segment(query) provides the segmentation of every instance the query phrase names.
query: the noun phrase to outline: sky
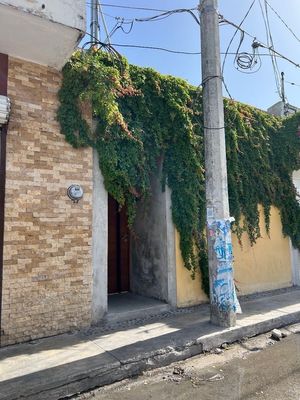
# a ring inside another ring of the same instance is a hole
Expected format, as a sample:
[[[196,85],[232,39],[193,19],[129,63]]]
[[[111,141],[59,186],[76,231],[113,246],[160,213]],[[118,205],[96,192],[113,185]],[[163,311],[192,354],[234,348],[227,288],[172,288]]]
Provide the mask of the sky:
[[[199,52],[201,47],[200,40],[200,28],[190,15],[186,13],[179,13],[157,22],[134,22],[131,31],[126,34],[120,29],[110,38],[112,44],[136,45],[160,47],[181,51],[194,52]],[[275,81],[271,58],[267,56],[261,56],[261,66],[258,71],[250,74],[243,73],[237,70],[234,64],[234,55],[227,55],[224,71],[224,80],[233,99],[265,110],[270,106],[280,100]],[[201,82],[201,55],[185,55],[145,49],[120,47],[114,47],[132,63],[140,66],[151,67],[162,73],[184,78],[197,87]],[[286,57],[300,64],[300,0],[266,0],[293,31],[297,38],[289,31],[272,10],[268,8],[270,27],[275,49]],[[170,10],[182,8],[192,8],[197,6],[198,0],[102,0],[102,8],[109,33],[116,26],[116,17],[124,18],[128,21],[137,18],[144,18],[159,14],[160,12],[112,7],[112,5],[123,6],[153,8],[164,10]],[[277,58],[279,72],[284,72],[286,81],[285,89],[288,102],[293,105],[300,107],[300,69],[285,60]],[[263,43],[267,43],[266,30],[260,6],[260,2],[264,4],[263,0],[256,0],[242,28]],[[239,25],[249,8],[253,0],[219,0],[219,13],[228,20]],[[226,24],[220,26],[221,52],[225,52],[236,28]],[[253,39],[246,36],[239,51],[251,53]],[[232,44],[230,51],[236,53],[240,40],[240,34],[237,34]],[[101,21],[100,40],[107,38]],[[125,33],[130,29],[131,25],[127,24],[123,26]],[[260,54],[266,54],[267,50],[259,49]],[[88,3],[88,27],[89,25],[89,1]],[[223,95],[228,96],[224,89]],[[287,82],[296,83],[293,86]]]

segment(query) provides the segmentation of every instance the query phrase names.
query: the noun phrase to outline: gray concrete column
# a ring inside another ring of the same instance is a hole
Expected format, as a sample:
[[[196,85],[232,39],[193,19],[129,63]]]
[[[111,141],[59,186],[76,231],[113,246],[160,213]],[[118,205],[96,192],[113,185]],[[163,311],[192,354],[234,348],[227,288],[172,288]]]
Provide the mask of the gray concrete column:
[[[107,263],[108,241],[108,195],[105,189],[102,175],[100,170],[98,154],[96,150],[93,150],[93,216],[92,239],[92,254],[93,276],[92,301],[92,323],[95,324],[101,320],[107,311],[107,299],[108,295],[107,280]]]
[[[165,195],[166,227],[166,245],[167,259],[168,281],[168,304],[175,308],[177,307],[177,287],[176,264],[176,254],[175,231],[175,227],[172,218],[172,213],[171,206],[172,208],[171,197],[171,191],[167,186],[164,195]]]

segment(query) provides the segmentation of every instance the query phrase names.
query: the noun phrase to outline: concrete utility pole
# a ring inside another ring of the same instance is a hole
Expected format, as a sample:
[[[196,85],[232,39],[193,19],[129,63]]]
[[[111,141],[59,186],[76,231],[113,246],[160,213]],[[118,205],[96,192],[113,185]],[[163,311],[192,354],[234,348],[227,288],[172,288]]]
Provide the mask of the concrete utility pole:
[[[99,40],[100,35],[99,30],[100,26],[99,25],[99,5],[98,0],[91,0],[91,17],[90,30],[92,38],[91,40],[94,45],[97,45],[97,43]]]
[[[207,231],[209,266],[211,314],[211,322],[220,326],[234,326],[236,322],[236,312],[240,309],[234,288],[232,261],[232,251],[228,194],[226,156],[223,101],[222,90],[222,79],[220,61],[219,21],[217,9],[218,0],[201,0],[199,5],[201,28],[202,74],[205,147],[206,189],[207,223]]]

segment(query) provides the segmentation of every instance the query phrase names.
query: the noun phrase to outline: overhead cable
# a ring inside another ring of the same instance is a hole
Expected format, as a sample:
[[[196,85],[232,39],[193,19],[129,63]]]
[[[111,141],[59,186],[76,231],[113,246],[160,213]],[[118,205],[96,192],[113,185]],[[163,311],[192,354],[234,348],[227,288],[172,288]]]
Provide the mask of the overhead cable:
[[[169,10],[163,9],[150,8],[144,7],[140,7],[124,5],[108,4],[104,4],[103,2],[102,7],[119,8],[124,9],[139,10],[150,11],[161,12],[165,12]],[[89,5],[92,3],[88,2],[86,3]]]
[[[266,1],[266,3],[268,6],[275,14],[285,26],[290,32],[299,43],[300,41],[300,39],[295,33],[287,24],[276,10],[270,5],[268,1]]]
[[[188,51],[171,49],[162,47],[152,46],[133,44],[128,44],[110,43],[110,46],[113,47],[135,48],[141,49],[152,50],[162,51],[174,54],[191,55],[201,55],[201,51],[190,52]],[[226,54],[232,56],[236,56],[236,52],[220,52],[221,56],[222,55]],[[268,56],[269,58],[270,54],[268,53],[262,53],[264,54],[260,54],[260,56]],[[105,43],[99,42],[98,44],[101,46],[107,44]],[[84,49],[86,46],[86,42],[83,46]],[[87,32],[86,33],[89,35]]]
[[[110,45],[110,34],[109,34],[105,19],[105,17],[104,17],[102,9],[100,0],[97,0],[98,4],[98,10],[103,24],[106,35],[106,39],[105,42],[108,42]]]
[[[286,83],[291,84],[289,85],[300,87],[300,84],[297,84],[293,82],[286,81]]]
[[[226,19],[221,15],[220,16],[220,23],[223,24],[227,24],[239,29],[240,31],[244,32],[244,34],[253,39],[254,39],[254,43],[259,47],[261,47],[269,51],[269,50],[277,56],[287,61],[295,66],[295,67],[300,68],[300,64],[285,56],[284,55],[273,48],[269,46],[268,46],[261,41],[260,41],[253,35],[247,31],[241,28],[236,24]],[[261,53],[260,56],[262,55]]]
[[[238,27],[232,37],[227,47],[223,61],[222,66],[222,74],[223,76],[226,61],[227,57],[227,54],[229,51],[235,37],[240,30],[241,27],[244,22],[248,16],[251,10],[254,5],[256,0],[253,0],[245,15],[238,26]]]
[[[271,32],[270,24],[268,14],[268,9],[267,5],[266,0],[264,0],[264,9],[261,2],[261,0],[259,0],[259,3],[265,27],[267,40],[267,47],[270,48],[274,48],[274,44],[273,39]],[[282,97],[282,89],[280,83],[280,73],[277,62],[276,58],[272,52],[270,50],[271,59],[273,70],[277,91],[280,97],[281,99]]]

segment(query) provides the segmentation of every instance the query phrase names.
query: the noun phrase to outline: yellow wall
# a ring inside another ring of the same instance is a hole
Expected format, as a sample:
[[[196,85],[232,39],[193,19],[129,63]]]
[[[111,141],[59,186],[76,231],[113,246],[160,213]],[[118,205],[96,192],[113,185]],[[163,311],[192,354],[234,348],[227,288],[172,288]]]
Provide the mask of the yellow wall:
[[[292,276],[291,259],[289,239],[282,236],[282,228],[279,211],[272,207],[271,214],[270,237],[266,234],[262,209],[260,206],[260,221],[261,237],[254,246],[251,246],[247,235],[243,234],[241,247],[236,236],[233,234],[233,245],[234,263],[235,279],[238,290],[238,295],[247,294],[291,286],[292,284]],[[194,281],[190,278],[190,272],[185,269],[179,247],[179,235],[176,233],[176,260],[177,282],[177,303],[178,307],[183,307],[198,304],[208,300],[201,287],[201,277],[199,273]]]
[[[242,240],[243,248],[239,244],[237,238],[233,235],[234,263],[235,276],[236,284],[239,290],[239,294],[246,294],[285,287],[292,285],[292,274],[291,259],[289,239],[283,237],[281,220],[279,211],[272,207],[271,214],[270,239],[268,236],[265,229],[264,217],[262,209],[260,206],[260,221],[261,237],[254,246],[251,247],[248,237],[244,234]]]
[[[177,290],[177,306],[180,307],[192,306],[200,303],[208,301],[207,297],[202,289],[200,273],[197,273],[195,278],[193,281],[191,277],[191,272],[184,267],[184,263],[181,254],[179,242],[179,235],[176,230],[176,268]]]

